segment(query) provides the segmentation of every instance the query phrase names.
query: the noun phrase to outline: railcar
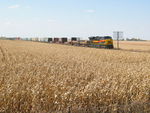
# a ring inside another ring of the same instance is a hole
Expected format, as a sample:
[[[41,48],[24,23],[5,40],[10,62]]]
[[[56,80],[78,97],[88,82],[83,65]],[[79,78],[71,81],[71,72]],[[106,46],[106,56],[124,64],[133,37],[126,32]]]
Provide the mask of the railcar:
[[[53,39],[54,38],[48,38],[48,43],[52,43]]]

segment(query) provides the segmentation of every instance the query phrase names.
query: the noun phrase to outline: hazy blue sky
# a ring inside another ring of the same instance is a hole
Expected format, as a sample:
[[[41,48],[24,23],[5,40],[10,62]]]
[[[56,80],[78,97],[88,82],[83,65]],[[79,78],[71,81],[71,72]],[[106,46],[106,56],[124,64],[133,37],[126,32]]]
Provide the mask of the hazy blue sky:
[[[0,35],[7,36],[35,37],[33,36],[43,37],[47,36],[51,37],[58,36],[62,37],[67,36],[67,37],[74,36],[86,37],[96,35],[101,35],[99,36],[108,35],[112,35],[114,30],[115,31],[119,30],[124,32],[124,36],[129,38],[138,37],[144,39],[150,39],[150,0],[0,0]]]

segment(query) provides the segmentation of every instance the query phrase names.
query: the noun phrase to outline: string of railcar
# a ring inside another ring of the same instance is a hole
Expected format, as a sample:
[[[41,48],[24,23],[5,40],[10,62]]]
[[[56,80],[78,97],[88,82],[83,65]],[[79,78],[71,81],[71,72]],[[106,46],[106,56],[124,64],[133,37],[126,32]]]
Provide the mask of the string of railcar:
[[[90,39],[88,40],[80,40],[80,38],[74,37],[70,38],[72,39],[65,38],[67,37],[61,38],[23,38],[22,40],[34,41],[39,42],[55,43],[60,44],[72,45],[77,46],[89,47],[100,48],[105,48],[112,49],[114,48],[113,41],[112,37],[110,36],[93,36],[88,38]]]

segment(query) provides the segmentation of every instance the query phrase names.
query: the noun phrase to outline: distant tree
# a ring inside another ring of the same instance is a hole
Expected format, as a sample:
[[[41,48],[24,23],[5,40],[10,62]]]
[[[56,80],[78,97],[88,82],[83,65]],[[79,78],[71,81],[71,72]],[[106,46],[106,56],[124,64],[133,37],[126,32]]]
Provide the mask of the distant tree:
[[[145,41],[145,40],[138,38],[130,38],[132,39],[126,38],[127,41]]]
[[[2,36],[1,35],[0,40],[3,40],[7,38]]]
[[[119,40],[121,41],[125,41],[124,37],[123,39]]]

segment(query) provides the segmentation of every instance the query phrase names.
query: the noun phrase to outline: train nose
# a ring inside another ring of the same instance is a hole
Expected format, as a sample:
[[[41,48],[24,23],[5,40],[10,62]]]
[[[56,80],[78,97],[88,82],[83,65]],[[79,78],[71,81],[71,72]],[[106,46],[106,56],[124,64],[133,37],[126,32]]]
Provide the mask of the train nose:
[[[108,44],[112,44],[112,42],[110,41],[108,41]]]

